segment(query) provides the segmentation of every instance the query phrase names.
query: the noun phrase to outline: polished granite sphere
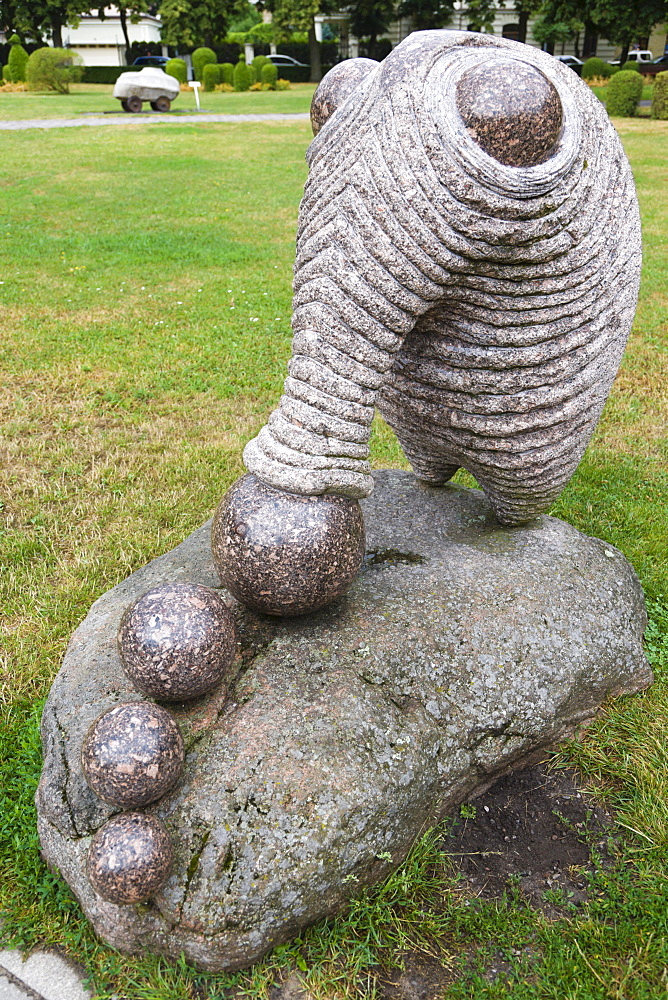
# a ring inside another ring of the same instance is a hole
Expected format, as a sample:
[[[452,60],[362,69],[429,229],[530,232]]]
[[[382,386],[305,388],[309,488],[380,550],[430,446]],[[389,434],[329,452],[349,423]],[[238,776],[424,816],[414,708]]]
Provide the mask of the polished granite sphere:
[[[158,699],[180,701],[194,699],[208,692],[224,680],[235,659],[237,640],[234,620],[230,611],[220,596],[210,588],[195,583],[167,583],[155,587],[142,595],[129,606],[122,619],[118,635],[119,652],[126,672],[135,687],[147,695]]]
[[[108,710],[93,723],[84,740],[82,751],[82,764],[84,775],[91,789],[101,798],[113,805],[126,808],[143,806],[160,798],[174,787],[182,770],[184,761],[184,744],[178,725],[164,708],[149,702],[129,702]]]
[[[457,108],[469,132],[479,146],[502,164],[521,167],[534,166],[547,160],[552,154],[561,133],[563,116],[561,101],[555,87],[538,69],[518,59],[498,58],[466,70],[456,87],[456,100]]]
[[[213,558],[222,582],[239,601],[258,611],[273,615],[298,615],[316,611],[342,595],[348,590],[362,563],[365,544],[364,522],[358,501],[335,495],[304,496],[284,492],[267,485],[248,473],[235,483],[222,499],[214,518],[212,537]]]
[[[160,889],[168,877],[173,857],[172,847],[169,836],[162,821],[155,816],[132,811],[112,817],[96,832],[90,844],[87,862],[87,874],[90,884],[97,894],[107,901],[118,904],[133,904],[148,899]]]

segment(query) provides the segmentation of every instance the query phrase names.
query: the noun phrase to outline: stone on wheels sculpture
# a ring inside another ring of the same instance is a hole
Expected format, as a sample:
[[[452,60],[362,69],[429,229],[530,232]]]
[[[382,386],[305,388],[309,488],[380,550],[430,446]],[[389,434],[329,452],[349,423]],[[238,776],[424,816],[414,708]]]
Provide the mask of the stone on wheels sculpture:
[[[640,263],[638,210],[629,166],[604,108],[584,83],[551,56],[514,42],[462,31],[412,34],[381,63],[352,59],[332,69],[314,95],[310,173],[300,213],[295,270],[294,349],[281,403],[243,455],[249,472],[230,488],[209,524],[101,597],[74,634],[42,715],[44,767],[36,800],[42,853],[69,883],[99,935],[123,951],[149,950],[214,970],[244,967],[309,924],[347,906],[352,892],[380,881],[401,861],[426,825],[577,729],[611,696],[640,690],[652,680],[641,642],[646,619],[641,586],[621,552],[553,517],[541,517],[573,474],[596,424],[619,363],[635,309]],[[376,405],[394,429],[418,478],[397,470],[369,471],[368,439]],[[460,466],[472,472],[486,493],[446,484]]]
[[[215,549],[226,582],[245,601],[257,583],[253,539],[234,539],[234,506],[277,504],[265,487],[307,496],[366,497],[373,487],[368,460],[369,433],[376,405],[393,428],[416,475],[428,484],[444,484],[462,466],[476,477],[502,524],[522,524],[549,508],[574,472],[595,427],[620,362],[636,306],[641,258],[638,208],[630,169],[603,106],[584,83],[554,58],[529,46],[472,33],[434,31],[412,34],[381,63],[354,59],[331,70],[315,95],[312,114],[316,135],[308,154],[310,172],[300,210],[294,278],[293,353],[283,395],[268,423],[244,451],[244,463],[259,482],[243,481],[219,518]],[[351,553],[340,573],[343,587],[351,581]],[[279,509],[263,518],[278,528]],[[348,507],[355,538],[355,504]]]

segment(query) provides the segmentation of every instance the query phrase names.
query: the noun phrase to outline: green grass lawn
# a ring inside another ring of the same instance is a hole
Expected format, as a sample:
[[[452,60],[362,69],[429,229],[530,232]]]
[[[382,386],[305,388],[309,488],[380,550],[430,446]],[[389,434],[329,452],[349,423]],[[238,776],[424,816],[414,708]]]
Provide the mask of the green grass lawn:
[[[71,86],[71,94],[16,92],[0,92],[0,121],[6,120],[78,117],[87,114],[111,112],[123,114],[119,101],[112,96],[113,86],[98,84],[79,84]],[[230,93],[216,92],[200,94],[201,109],[214,113],[244,114],[255,113],[291,113],[308,112],[314,89],[313,84],[292,84],[289,91]],[[173,112],[196,111],[195,91],[182,91],[172,104]],[[149,110],[149,105],[145,104],[144,109]]]
[[[586,733],[563,749],[559,760],[574,762],[618,815],[621,840],[612,864],[591,877],[589,902],[551,921],[529,907],[511,886],[503,900],[468,899],[457,887],[437,835],[426,839],[387,885],[357,901],[349,916],[312,929],[247,974],[209,976],[153,958],[125,958],[95,940],[69,891],[39,860],[32,800],[41,765],[37,731],[40,709],[71,633],[95,598],[148,560],[173,547],[208,517],[225,489],[241,472],[240,447],[261,425],[280,392],[290,345],[290,285],[298,202],[306,173],[307,123],[153,125],[150,143],[140,141],[134,128],[4,133],[0,177],[0,318],[1,413],[3,670],[1,675],[0,916],[4,938],[22,945],[57,945],[88,968],[98,998],[191,1000],[234,995],[256,997],[287,968],[297,969],[316,998],[373,997],[374,971],[416,948],[437,954],[455,970],[444,999],[655,1000],[668,990],[668,440],[668,294],[665,179],[668,124],[635,120],[618,124],[638,183],[644,225],[645,257],[639,309],[630,345],[594,441],[553,513],[621,548],[633,562],[646,588],[652,620],[647,640],[657,682],[646,694],[613,703]],[[375,465],[405,465],[393,435],[378,421],[371,446]],[[310,96],[305,88],[283,95],[214,95],[221,105],[237,109],[299,97],[305,110]],[[0,112],[8,97],[18,103],[99,100],[86,93],[68,98],[0,95]],[[504,976],[488,975],[489,955],[502,953],[508,968]]]

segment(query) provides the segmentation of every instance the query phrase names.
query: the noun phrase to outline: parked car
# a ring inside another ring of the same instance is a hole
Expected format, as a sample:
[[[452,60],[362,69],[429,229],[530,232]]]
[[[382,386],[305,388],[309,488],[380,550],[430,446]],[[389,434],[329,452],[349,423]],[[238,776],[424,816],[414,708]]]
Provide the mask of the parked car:
[[[579,75],[581,75],[583,63],[580,59],[572,55],[561,55],[555,57],[570,68]]]
[[[650,50],[633,50],[628,52],[626,62],[636,62],[640,64],[645,63],[652,63],[653,55]],[[610,65],[620,65],[620,60],[617,59],[610,62]]]
[[[169,60],[168,57],[153,55],[141,56],[135,59],[132,65],[140,67],[153,66],[163,68]]]
[[[646,75],[654,75],[660,72],[668,71],[668,53],[667,53],[655,59],[650,63],[640,62],[638,68],[641,74]]]
[[[269,60],[278,68],[283,67],[305,67],[309,65],[292,58],[288,55],[278,54],[268,56]]]

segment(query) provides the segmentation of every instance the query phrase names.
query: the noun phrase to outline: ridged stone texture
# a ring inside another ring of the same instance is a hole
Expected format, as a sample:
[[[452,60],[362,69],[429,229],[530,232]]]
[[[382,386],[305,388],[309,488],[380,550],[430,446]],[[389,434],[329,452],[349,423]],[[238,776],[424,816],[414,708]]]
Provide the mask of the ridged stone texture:
[[[113,816],[94,836],[90,845],[87,862],[87,876],[94,891],[106,901],[119,905],[135,904],[151,897],[162,887],[168,877],[173,858],[172,846],[164,825],[158,817],[136,812]]]
[[[86,735],[82,750],[82,768],[87,781],[92,790],[108,803],[125,808],[142,806],[155,801],[171,790],[178,780],[184,761],[184,744],[178,725],[165,709],[152,703],[134,701],[112,708],[105,712],[95,721]]]
[[[636,308],[641,259],[639,212],[630,167],[604,106],[574,71],[543,51],[495,36],[451,30],[416,32],[403,40],[332,112],[308,148],[309,174],[300,208],[293,285],[293,352],[280,404],[243,453],[247,469],[271,486],[297,493],[363,497],[373,489],[367,445],[376,406],[393,428],[415,473],[427,483],[445,483],[462,466],[475,476],[503,524],[525,523],[549,508],[575,471],[599,418],[622,355]],[[327,75],[318,89],[327,94]]]
[[[155,698],[169,701],[194,699],[215,687],[228,675],[236,653],[236,636],[233,618],[220,596],[213,589],[190,583],[167,583],[145,593],[129,607],[122,620],[118,638],[120,654],[129,677],[138,690]]]
[[[380,64],[375,60],[364,58],[355,58],[340,62],[327,73],[314,93],[310,110],[312,129],[315,136],[338,107],[355,91],[359,91],[359,86],[366,76]]]
[[[212,553],[222,582],[236,598],[255,610],[274,615],[297,615],[318,610],[345,593],[360,569],[364,553],[364,524],[359,502],[335,496],[305,497],[286,493],[268,486],[253,476],[245,475],[222,498],[214,519],[212,534]]]

